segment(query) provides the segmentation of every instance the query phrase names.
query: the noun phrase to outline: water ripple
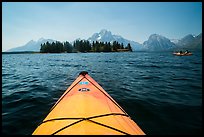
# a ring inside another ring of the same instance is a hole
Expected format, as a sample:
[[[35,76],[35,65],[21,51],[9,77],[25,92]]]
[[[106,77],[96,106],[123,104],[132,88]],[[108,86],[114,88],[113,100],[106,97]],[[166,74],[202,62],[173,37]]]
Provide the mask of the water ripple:
[[[85,53],[57,54],[38,54],[2,55],[2,130],[3,134],[11,134],[15,135],[19,134],[28,135],[32,133],[36,127],[45,117],[48,114],[49,110],[63,93],[75,79],[78,75],[80,71],[86,70],[124,109],[140,127],[144,130],[146,134],[200,134],[202,129],[202,54],[197,53],[187,58],[171,56],[173,55],[167,52],[161,53],[135,52],[131,53]]]

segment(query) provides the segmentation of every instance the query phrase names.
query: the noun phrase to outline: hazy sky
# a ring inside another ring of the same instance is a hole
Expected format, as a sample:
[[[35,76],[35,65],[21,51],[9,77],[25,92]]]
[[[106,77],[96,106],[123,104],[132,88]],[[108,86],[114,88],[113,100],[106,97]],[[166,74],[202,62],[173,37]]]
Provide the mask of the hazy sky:
[[[148,39],[149,36],[154,33],[159,34],[171,39],[179,39],[188,34],[199,35],[202,31],[202,2],[67,2],[63,3],[51,2],[2,2],[2,9],[2,51],[5,51],[11,48],[21,46],[32,40],[37,40],[42,37],[62,41],[72,41],[78,38],[86,39],[93,35],[93,33],[99,32],[102,29],[110,30],[114,34],[120,35],[125,38],[131,40],[141,43]]]

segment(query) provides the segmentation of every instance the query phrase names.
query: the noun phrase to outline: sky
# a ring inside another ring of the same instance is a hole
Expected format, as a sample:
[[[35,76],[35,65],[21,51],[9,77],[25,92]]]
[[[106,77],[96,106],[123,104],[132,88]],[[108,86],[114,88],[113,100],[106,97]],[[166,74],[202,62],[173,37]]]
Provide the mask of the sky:
[[[31,40],[37,41],[38,39],[42,38],[58,40],[62,42],[67,41],[71,42],[78,38],[87,39],[95,33],[99,33],[101,29],[106,29],[112,32],[112,34],[119,35],[126,39],[135,41],[141,43],[141,44],[148,39],[151,34],[157,34],[162,35],[170,39],[179,39],[189,34],[197,35],[202,33],[202,2],[58,2],[2,2],[2,52],[12,48],[22,46]]]

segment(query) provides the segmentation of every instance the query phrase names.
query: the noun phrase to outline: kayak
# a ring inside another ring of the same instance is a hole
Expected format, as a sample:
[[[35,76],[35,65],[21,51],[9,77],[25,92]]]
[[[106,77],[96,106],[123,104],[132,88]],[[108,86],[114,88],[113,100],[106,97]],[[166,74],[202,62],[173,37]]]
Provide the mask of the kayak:
[[[142,130],[130,117],[118,103],[99,85],[93,78],[89,76],[88,72],[82,71],[76,79],[71,85],[58,100],[50,110],[49,114],[47,116],[38,126],[33,133],[33,135],[146,135]]]
[[[181,56],[188,56],[193,54],[191,53],[185,53],[175,52],[177,53],[173,53],[174,55]]]

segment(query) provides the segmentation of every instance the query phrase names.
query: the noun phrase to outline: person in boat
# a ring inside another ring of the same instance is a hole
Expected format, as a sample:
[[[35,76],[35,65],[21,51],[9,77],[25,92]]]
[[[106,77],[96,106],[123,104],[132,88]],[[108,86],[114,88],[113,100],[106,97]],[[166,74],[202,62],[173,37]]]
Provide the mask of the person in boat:
[[[181,51],[178,53],[182,54],[184,52]]]
[[[186,49],[185,54],[188,54],[190,52],[187,50]]]

